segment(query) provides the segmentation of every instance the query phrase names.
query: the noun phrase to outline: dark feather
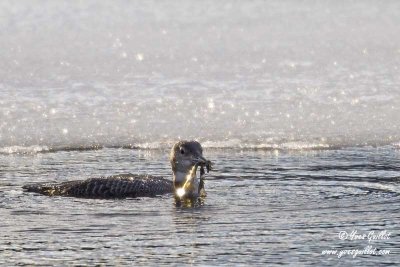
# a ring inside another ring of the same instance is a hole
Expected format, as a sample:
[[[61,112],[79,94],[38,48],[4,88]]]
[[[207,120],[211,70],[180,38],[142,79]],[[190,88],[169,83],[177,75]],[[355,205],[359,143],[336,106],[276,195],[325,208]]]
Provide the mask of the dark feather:
[[[23,189],[29,192],[34,192],[50,196],[65,196],[87,198],[119,198],[134,197],[155,196],[173,192],[174,189],[172,181],[160,177],[154,176],[127,174],[122,174],[108,177],[92,178],[85,180],[78,180],[59,183],[44,183],[32,184],[23,186]]]

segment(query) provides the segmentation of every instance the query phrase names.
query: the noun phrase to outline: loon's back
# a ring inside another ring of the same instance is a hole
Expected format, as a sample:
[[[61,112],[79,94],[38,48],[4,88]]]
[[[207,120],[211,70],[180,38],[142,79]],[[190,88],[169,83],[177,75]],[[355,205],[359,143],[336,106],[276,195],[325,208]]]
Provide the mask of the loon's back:
[[[126,174],[122,174],[108,177],[92,178],[85,180],[78,180],[59,183],[43,183],[31,184],[23,186],[24,189],[29,192],[34,192],[50,196],[65,196],[87,198],[118,198],[154,196],[173,192],[174,188],[172,181],[157,176]]]

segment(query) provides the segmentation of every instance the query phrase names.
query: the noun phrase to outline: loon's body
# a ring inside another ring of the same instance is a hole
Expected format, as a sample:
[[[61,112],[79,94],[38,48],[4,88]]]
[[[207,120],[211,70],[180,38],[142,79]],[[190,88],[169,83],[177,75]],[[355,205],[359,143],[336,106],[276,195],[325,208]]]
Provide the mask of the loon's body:
[[[92,178],[85,180],[77,180],[58,183],[42,183],[22,186],[26,191],[39,193],[50,196],[63,196],[87,198],[131,198],[138,197],[151,196],[151,197],[168,193],[173,193],[174,189],[173,182],[162,177],[128,174],[122,174],[108,177]]]
[[[171,151],[170,159],[173,172],[173,181],[158,176],[129,174],[123,174],[106,177],[92,178],[85,180],[77,180],[58,183],[39,183],[26,185],[22,188],[29,192],[34,192],[49,196],[62,196],[86,198],[107,198],[150,197],[170,193],[175,193],[175,198],[182,198],[182,195],[176,196],[177,189],[186,190],[185,195],[187,197],[194,198],[204,194],[204,184],[203,177],[204,171],[203,167],[206,166],[209,170],[211,162],[203,158],[201,145],[195,141],[180,141],[174,145]],[[196,176],[197,167],[201,167],[200,177]]]

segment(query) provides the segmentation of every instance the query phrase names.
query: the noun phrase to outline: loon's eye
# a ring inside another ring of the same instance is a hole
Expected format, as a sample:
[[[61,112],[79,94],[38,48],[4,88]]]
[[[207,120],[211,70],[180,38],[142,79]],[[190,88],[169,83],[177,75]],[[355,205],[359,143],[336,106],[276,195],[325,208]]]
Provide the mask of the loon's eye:
[[[180,152],[181,154],[185,154],[185,150],[182,148],[181,147]]]

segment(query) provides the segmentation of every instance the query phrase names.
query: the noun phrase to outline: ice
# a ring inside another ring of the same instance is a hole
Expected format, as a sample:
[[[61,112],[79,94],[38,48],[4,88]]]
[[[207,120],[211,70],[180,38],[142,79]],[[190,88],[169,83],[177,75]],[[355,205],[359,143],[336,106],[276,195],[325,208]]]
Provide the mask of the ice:
[[[88,0],[77,3],[68,1],[52,3],[1,1],[0,6],[0,63],[0,148],[18,146],[84,146],[94,144],[105,146],[124,146],[128,144],[169,144],[178,139],[196,139],[219,146],[297,148],[297,144],[301,147],[363,145],[383,145],[399,142],[400,115],[400,78],[398,74],[400,37],[398,33],[400,18],[396,12],[400,7],[398,2],[351,2],[344,5],[333,2],[304,4],[294,1],[208,2],[196,3],[192,1],[172,2],[166,5],[155,2],[101,2]],[[384,20],[376,20],[377,11]]]

